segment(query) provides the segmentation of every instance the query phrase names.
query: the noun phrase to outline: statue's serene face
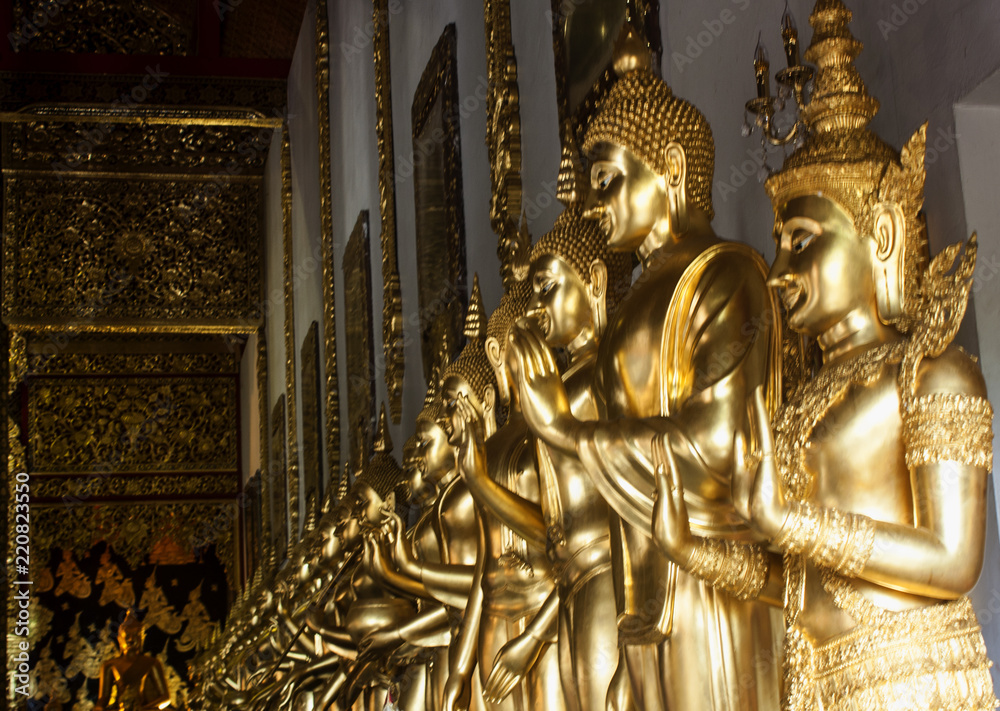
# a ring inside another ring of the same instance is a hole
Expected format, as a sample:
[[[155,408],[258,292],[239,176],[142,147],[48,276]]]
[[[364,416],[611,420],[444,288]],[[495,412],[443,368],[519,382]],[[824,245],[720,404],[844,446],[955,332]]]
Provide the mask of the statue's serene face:
[[[813,195],[793,199],[779,209],[775,227],[778,250],[767,284],[779,290],[792,329],[811,337],[818,337],[858,309],[875,308],[870,240],[859,238],[851,218],[836,202],[825,197]]]
[[[442,420],[443,428],[448,436],[452,435],[452,420],[459,395],[464,395],[479,415],[482,417],[484,409],[480,396],[476,393],[465,378],[452,372],[442,382],[441,394],[444,405],[444,416]]]
[[[574,341],[586,328],[591,327],[593,320],[590,301],[586,285],[573,267],[563,260],[550,255],[546,255],[532,262],[530,277],[533,292],[525,313],[537,321],[547,343],[553,347],[565,347]]]
[[[440,425],[421,418],[417,422],[414,437],[416,441],[416,447],[414,455],[416,467],[427,480],[436,483],[455,468],[454,449],[449,443],[447,435]]]
[[[422,468],[421,453],[421,444],[417,433],[406,441],[403,450],[403,467],[405,471],[412,500],[419,506],[424,506],[435,497],[435,485],[426,477]],[[418,432],[421,426],[419,422],[417,426]]]
[[[374,525],[378,525],[382,519],[382,507],[384,502],[378,494],[368,485],[364,483],[360,483],[355,485],[355,518],[361,521]]]
[[[667,216],[667,199],[664,179],[625,148],[607,143],[597,145],[592,155],[591,174],[591,184],[594,191],[593,198],[604,208],[600,223],[608,238],[608,244],[611,249],[625,252],[637,250],[657,224]]]

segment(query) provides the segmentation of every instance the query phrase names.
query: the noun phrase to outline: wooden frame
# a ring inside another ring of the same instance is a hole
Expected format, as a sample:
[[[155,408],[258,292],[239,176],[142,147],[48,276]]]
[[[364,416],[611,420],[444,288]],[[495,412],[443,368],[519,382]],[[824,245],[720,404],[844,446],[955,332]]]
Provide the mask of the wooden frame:
[[[375,427],[375,389],[374,346],[370,252],[369,215],[368,210],[361,210],[346,246],[342,266],[346,298],[345,343],[347,378],[349,461],[352,471],[358,471],[366,460],[371,437]]]
[[[416,240],[421,348],[424,376],[429,388],[437,387],[432,375],[457,356],[462,344],[463,321],[467,299],[466,255],[462,182],[455,24],[449,24],[443,32],[429,59],[417,88],[412,105],[412,136],[414,156],[414,185],[416,220]]]

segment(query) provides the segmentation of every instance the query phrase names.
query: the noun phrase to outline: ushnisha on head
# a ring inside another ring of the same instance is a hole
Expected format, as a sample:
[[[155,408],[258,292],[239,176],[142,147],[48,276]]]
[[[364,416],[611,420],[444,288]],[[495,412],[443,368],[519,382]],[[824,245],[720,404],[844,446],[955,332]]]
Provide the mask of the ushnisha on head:
[[[490,316],[486,328],[486,335],[484,346],[486,356],[493,369],[494,375],[498,387],[501,403],[509,404],[512,392],[506,368],[505,355],[508,332],[515,322],[524,315],[530,294],[530,287],[526,281],[513,281],[502,297],[500,303]]]
[[[531,291],[526,313],[538,322],[548,344],[553,347],[573,347],[582,341],[591,342],[598,338],[606,325],[608,313],[612,313],[629,288],[631,277],[631,261],[627,254],[609,250],[606,236],[595,219],[588,217],[580,205],[569,205],[559,217],[552,229],[541,237],[532,249],[529,279]]]
[[[591,184],[609,246],[615,251],[635,251],[641,247],[650,233],[668,234],[679,240],[687,233],[692,219],[708,225],[714,217],[711,195],[714,166],[714,142],[709,124],[699,110],[690,103],[673,95],[668,85],[647,68],[641,66],[627,72],[616,82],[602,102],[585,135],[584,148],[591,160]]]
[[[496,385],[493,368],[486,356],[484,344],[486,327],[479,282],[476,274],[467,314],[464,332],[468,342],[457,358],[445,368],[441,381],[442,416],[440,420],[449,436],[451,427],[449,410],[460,394],[464,395],[483,418],[485,432],[488,437],[496,431],[495,409],[496,405]]]
[[[380,411],[379,422],[373,447],[373,454],[364,465],[355,483],[363,485],[371,491],[362,490],[361,499],[362,523],[378,525],[383,517],[382,507],[390,494],[394,492],[396,497],[408,497],[405,473],[391,453],[393,446],[388,427],[388,421],[383,403]]]
[[[775,211],[775,235],[780,248],[768,283],[781,288],[792,328],[814,335],[838,312],[850,307],[846,300],[874,299],[879,321],[906,330],[906,314],[913,314],[922,272],[927,262],[927,244],[920,211],[923,201],[926,124],[913,135],[901,152],[897,152],[867,127],[878,110],[878,101],[870,96],[853,63],[863,47],[847,29],[852,13],[838,0],[818,0],[810,19],[815,34],[804,58],[818,67],[811,100],[801,111],[808,130],[804,144],[787,157],[782,168],[764,183]],[[828,252],[825,261],[854,262],[842,275],[848,280],[837,285],[838,275],[820,270],[816,259],[822,251]]]

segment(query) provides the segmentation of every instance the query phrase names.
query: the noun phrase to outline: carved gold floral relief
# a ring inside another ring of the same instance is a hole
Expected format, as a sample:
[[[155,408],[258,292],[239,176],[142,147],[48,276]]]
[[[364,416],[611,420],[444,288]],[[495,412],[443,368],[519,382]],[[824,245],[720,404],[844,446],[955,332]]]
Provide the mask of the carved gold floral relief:
[[[257,322],[259,285],[259,209],[262,189],[258,181],[234,182],[222,188],[211,180],[156,180],[108,178],[88,178],[61,184],[58,178],[10,177],[5,181],[4,284],[3,315],[8,322],[31,324],[189,322],[246,325]]]
[[[181,378],[39,378],[29,380],[28,406],[29,467],[37,472],[203,471],[236,470],[238,461],[236,427],[238,420],[236,401],[237,381],[231,377]]]

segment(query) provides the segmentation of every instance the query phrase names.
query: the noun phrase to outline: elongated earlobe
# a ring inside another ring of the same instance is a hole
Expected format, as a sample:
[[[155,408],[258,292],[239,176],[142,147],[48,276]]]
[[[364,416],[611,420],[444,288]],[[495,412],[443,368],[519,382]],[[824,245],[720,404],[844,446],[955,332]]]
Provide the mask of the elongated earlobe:
[[[596,259],[591,263],[589,271],[588,296],[591,303],[593,326],[595,337],[599,337],[605,329],[607,324],[607,267],[601,259]]]
[[[686,180],[686,156],[683,148],[677,142],[671,142],[666,146],[665,153],[667,169],[665,180],[665,187],[667,194],[667,200],[669,227],[670,232],[676,239],[687,233],[689,224],[687,211],[685,186]]]
[[[902,210],[898,204],[893,202],[883,202],[876,206],[873,213],[872,249],[875,291],[879,318],[883,323],[890,324],[901,316],[902,312],[904,249],[906,235],[905,221]]]

